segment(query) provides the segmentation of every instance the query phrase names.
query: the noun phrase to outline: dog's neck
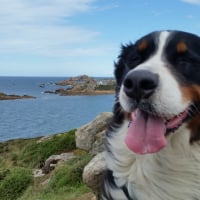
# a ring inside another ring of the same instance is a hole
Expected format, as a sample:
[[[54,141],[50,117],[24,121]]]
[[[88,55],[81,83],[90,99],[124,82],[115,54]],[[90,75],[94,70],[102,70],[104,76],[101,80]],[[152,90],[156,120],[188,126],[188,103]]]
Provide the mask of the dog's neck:
[[[132,152],[126,147],[125,143],[119,144],[120,141],[124,141],[124,138],[127,131],[128,122],[124,122],[124,124],[115,134],[109,142],[112,147],[113,155],[107,154],[109,158],[107,161],[109,168],[114,171],[114,175],[116,178],[116,183],[120,186],[127,184],[129,189],[130,194],[133,193],[140,199],[145,200],[149,199],[160,200],[183,200],[188,199],[186,200],[200,199],[200,152],[199,143],[189,144],[190,131],[185,127],[180,127],[178,132],[169,136],[167,146],[159,152],[154,154],[141,155],[137,155]],[[113,159],[112,156],[114,156],[117,159]]]

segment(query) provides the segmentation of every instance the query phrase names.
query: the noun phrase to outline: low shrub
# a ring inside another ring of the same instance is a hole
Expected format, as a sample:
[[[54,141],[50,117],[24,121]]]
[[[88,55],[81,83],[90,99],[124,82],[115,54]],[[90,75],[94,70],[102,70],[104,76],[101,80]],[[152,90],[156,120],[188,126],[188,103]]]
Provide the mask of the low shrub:
[[[31,168],[36,167],[41,167],[43,166],[46,159],[50,156],[54,154],[58,154],[64,152],[72,151],[76,148],[75,141],[75,130],[74,130],[58,135],[53,136],[51,139],[38,143],[35,141],[32,143],[25,146],[23,150],[19,156],[20,164],[27,167],[27,166]]]
[[[8,171],[3,175],[5,175],[1,181],[0,184],[0,199],[3,200],[15,200],[23,194],[23,193],[27,188],[33,181],[33,177],[32,172],[31,170],[19,167],[16,167],[14,168],[8,172]]]

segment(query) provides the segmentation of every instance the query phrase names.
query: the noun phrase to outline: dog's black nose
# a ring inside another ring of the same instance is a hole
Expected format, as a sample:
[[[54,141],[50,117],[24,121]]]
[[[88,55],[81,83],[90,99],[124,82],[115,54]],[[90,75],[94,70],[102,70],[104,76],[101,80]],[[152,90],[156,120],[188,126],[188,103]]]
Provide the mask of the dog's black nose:
[[[126,75],[124,82],[124,91],[128,97],[135,99],[138,103],[141,99],[145,99],[151,96],[155,90],[158,85],[158,75],[149,71],[145,70],[138,70],[130,72]]]

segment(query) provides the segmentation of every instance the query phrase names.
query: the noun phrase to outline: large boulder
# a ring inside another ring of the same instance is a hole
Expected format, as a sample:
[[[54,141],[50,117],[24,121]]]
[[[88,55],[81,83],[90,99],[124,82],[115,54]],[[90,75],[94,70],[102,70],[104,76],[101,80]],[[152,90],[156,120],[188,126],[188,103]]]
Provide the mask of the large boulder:
[[[83,171],[83,182],[89,187],[97,194],[99,192],[103,176],[104,173],[107,167],[106,165],[105,156],[105,152],[104,152],[97,154],[85,167]]]
[[[93,120],[87,124],[78,129],[75,134],[76,136],[76,144],[77,148],[82,149],[87,151],[91,154],[95,156],[93,158],[85,167],[83,173],[83,181],[86,185],[92,189],[92,190],[96,195],[97,199],[99,199],[99,194],[101,182],[102,178],[107,167],[106,165],[104,148],[104,144],[105,134],[107,127],[113,116],[114,115],[110,112],[104,112],[99,115]]]
[[[106,130],[104,130],[100,132],[95,135],[95,140],[93,144],[92,143],[92,147],[90,151],[90,152],[92,155],[96,155],[100,152],[103,152],[105,149],[104,143],[105,139],[105,134]]]
[[[104,151],[104,143],[105,131],[113,115],[111,112],[104,112],[100,114],[92,121],[78,129],[75,134],[76,136],[76,144],[77,148],[85,150],[89,152],[94,155],[95,155],[100,152]]]

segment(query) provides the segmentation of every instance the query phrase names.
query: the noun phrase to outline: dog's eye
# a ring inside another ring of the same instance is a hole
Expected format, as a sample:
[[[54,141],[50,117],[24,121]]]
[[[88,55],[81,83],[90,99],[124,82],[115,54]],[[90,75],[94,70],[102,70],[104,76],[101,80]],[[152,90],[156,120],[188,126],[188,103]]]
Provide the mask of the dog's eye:
[[[182,57],[182,58],[177,59],[176,69],[177,68],[179,70],[181,70],[182,74],[186,76],[188,75],[186,74],[190,74],[192,65],[191,64],[192,62],[193,61],[189,60],[189,58]]]
[[[138,54],[137,56],[131,57],[128,64],[129,68],[133,68],[137,66],[137,65],[141,63],[141,58]]]
[[[181,66],[183,66],[187,65],[189,61],[187,61],[189,60],[184,57],[179,58],[177,60],[177,64]]]

